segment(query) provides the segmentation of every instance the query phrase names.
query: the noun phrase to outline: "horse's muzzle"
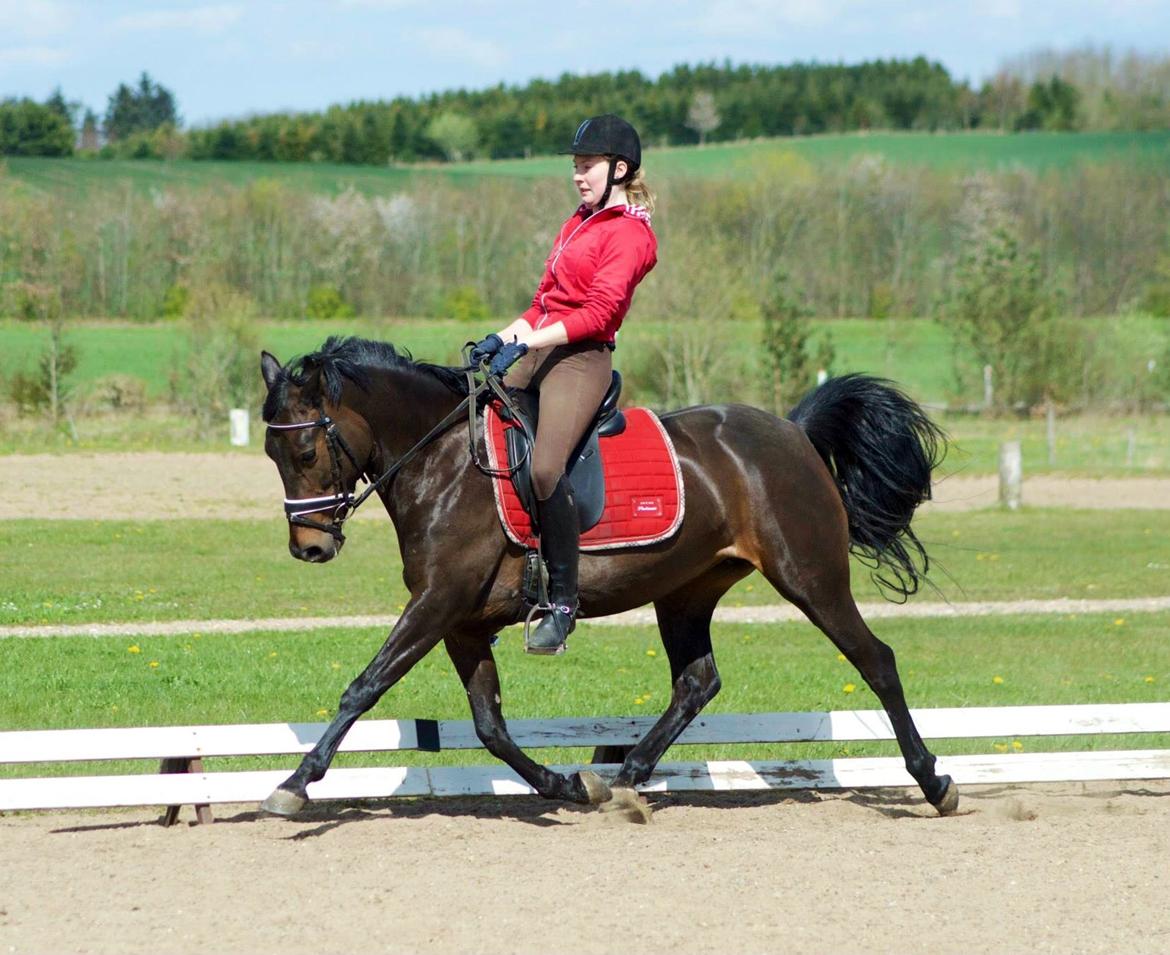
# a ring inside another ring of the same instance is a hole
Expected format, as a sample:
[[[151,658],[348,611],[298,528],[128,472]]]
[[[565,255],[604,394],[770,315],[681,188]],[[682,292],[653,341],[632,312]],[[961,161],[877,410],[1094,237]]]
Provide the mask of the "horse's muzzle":
[[[289,546],[290,554],[296,559],[311,563],[325,563],[333,559],[339,552],[342,546],[341,542],[328,539],[304,545],[299,544],[295,539],[290,539]]]

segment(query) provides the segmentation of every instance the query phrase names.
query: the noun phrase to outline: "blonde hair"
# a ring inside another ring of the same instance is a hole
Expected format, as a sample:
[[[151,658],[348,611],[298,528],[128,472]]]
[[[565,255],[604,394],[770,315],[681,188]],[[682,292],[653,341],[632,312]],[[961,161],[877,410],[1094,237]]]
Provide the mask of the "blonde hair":
[[[635,173],[624,185],[625,190],[628,201],[632,204],[641,206],[649,213],[654,212],[655,200],[655,195],[650,189],[647,183],[642,169],[638,169]]]

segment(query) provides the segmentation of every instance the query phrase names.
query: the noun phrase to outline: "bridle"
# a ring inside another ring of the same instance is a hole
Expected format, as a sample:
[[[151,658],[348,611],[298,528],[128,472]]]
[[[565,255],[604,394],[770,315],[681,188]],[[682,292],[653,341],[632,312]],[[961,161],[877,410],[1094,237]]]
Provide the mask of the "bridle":
[[[524,463],[524,459],[508,468],[494,469],[484,466],[479,460],[476,448],[475,412],[480,395],[490,390],[501,403],[513,413],[514,420],[527,431],[527,427],[498,377],[488,374],[477,386],[474,382],[475,367],[469,364],[464,368],[468,381],[468,395],[446,416],[377,478],[371,479],[367,466],[359,461],[334,420],[319,407],[317,420],[267,425],[267,430],[277,432],[324,428],[331,461],[331,488],[336,488],[333,494],[304,498],[284,498],[284,508],[289,524],[327,532],[340,546],[346,540],[342,529],[345,521],[377,490],[385,486],[425,447],[446,430],[467,410],[468,414],[470,455],[477,469],[490,476],[509,476]],[[347,488],[342,471],[341,452],[349,459],[356,471],[354,485],[359,478],[364,478],[369,482],[359,495]],[[333,523],[326,524],[306,516],[330,512]],[[530,434],[526,447],[531,448]]]
[[[267,424],[267,430],[276,432],[323,428],[331,461],[331,487],[339,488],[334,494],[304,498],[284,498],[284,509],[289,523],[329,533],[340,546],[345,539],[342,529],[343,523],[360,502],[351,491],[346,488],[342,475],[339,449],[350,459],[359,477],[367,477],[367,468],[359,461],[334,420],[322,411],[317,420],[284,424]],[[333,523],[327,524],[309,519],[306,515],[323,513],[332,511]]]

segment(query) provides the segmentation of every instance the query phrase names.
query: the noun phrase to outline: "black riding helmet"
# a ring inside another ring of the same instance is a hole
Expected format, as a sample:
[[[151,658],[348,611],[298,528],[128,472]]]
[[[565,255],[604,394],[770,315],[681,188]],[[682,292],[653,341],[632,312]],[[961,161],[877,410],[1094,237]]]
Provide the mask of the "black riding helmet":
[[[577,129],[571,144],[563,153],[577,155],[598,155],[610,157],[606,190],[597,207],[602,208],[608,200],[613,185],[629,181],[641,166],[641,144],[637,131],[630,123],[613,114],[604,114],[584,120]],[[620,180],[614,176],[618,159],[627,162],[627,172]]]

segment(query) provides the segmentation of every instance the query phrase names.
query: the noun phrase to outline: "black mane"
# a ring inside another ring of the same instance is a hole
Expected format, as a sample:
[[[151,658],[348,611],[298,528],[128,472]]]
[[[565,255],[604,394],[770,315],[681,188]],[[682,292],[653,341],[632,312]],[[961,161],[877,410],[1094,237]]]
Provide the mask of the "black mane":
[[[271,421],[284,403],[289,385],[302,386],[314,375],[319,373],[323,395],[334,404],[340,401],[344,380],[348,380],[364,390],[370,387],[370,371],[386,370],[393,371],[411,370],[430,376],[458,395],[467,396],[466,379],[457,369],[416,361],[406,349],[400,351],[390,343],[355,337],[329,336],[319,350],[294,359],[281,369],[266,398],[262,412],[264,421]]]

